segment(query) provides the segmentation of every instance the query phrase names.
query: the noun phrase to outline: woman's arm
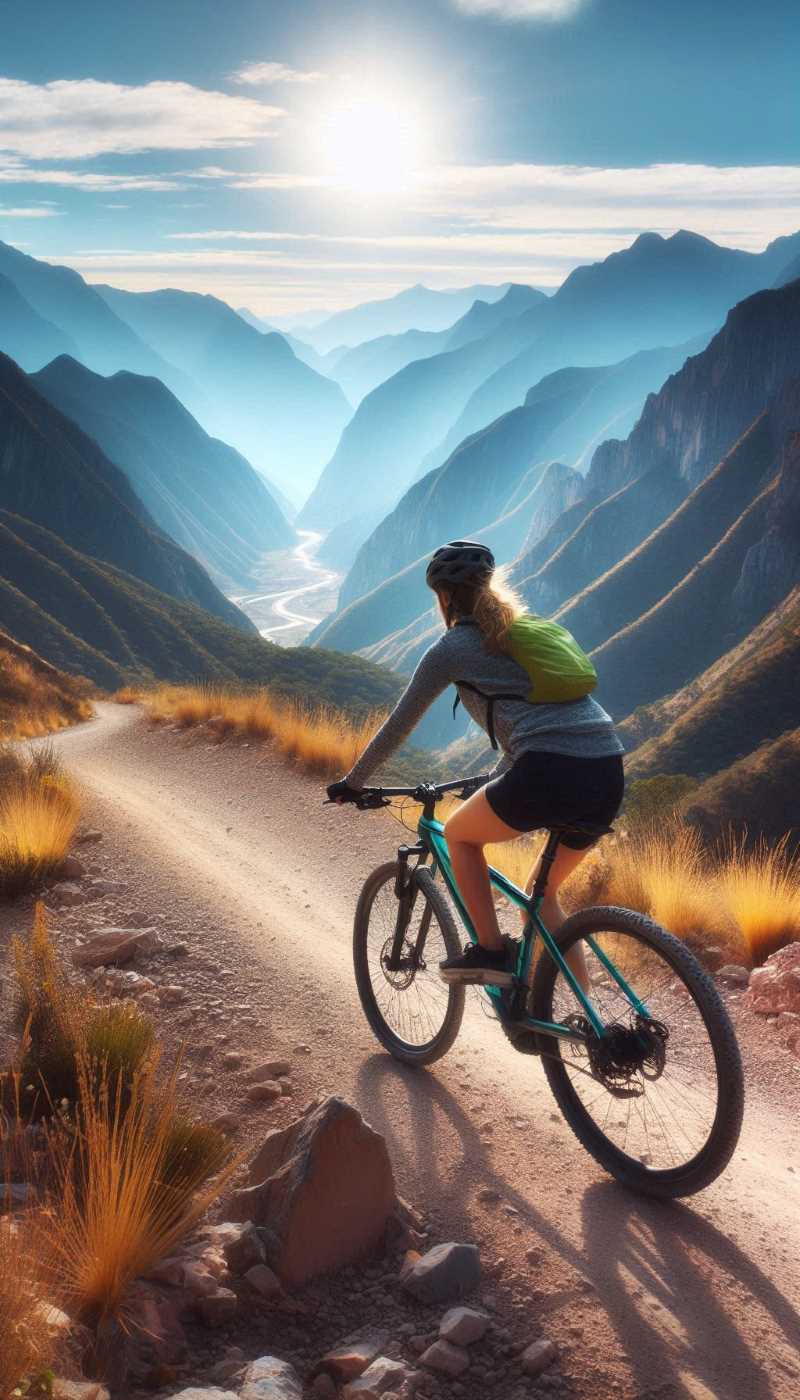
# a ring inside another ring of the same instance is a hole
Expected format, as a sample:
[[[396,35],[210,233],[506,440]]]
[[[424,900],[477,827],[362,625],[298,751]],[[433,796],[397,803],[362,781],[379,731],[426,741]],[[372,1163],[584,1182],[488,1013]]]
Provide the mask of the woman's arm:
[[[357,789],[364,786],[373,772],[403,743],[435,699],[446,690],[452,680],[443,638],[428,649],[419,662],[406,689],[391,712],[356,763],[344,779],[350,787]]]

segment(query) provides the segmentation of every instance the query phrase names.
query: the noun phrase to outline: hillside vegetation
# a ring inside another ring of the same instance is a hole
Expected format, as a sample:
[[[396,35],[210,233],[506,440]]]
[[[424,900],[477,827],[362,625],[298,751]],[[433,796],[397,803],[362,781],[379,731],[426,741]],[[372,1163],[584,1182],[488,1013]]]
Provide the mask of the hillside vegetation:
[[[15,739],[26,739],[51,732],[90,717],[92,710],[87,682],[59,671],[26,646],[20,644],[4,632],[0,630],[0,743]]]

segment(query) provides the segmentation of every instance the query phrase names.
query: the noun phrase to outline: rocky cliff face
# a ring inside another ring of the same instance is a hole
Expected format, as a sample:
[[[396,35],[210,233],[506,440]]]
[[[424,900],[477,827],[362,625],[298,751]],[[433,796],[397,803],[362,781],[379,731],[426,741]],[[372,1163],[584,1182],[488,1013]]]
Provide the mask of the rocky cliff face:
[[[661,390],[649,398],[637,426],[624,442],[609,440],[596,451],[587,479],[587,490],[607,495],[648,469],[673,470],[692,487],[707,474],[788,379],[800,372],[800,281],[779,289],[760,292],[732,308],[722,329],[702,354],[689,358],[683,368],[669,378]]]

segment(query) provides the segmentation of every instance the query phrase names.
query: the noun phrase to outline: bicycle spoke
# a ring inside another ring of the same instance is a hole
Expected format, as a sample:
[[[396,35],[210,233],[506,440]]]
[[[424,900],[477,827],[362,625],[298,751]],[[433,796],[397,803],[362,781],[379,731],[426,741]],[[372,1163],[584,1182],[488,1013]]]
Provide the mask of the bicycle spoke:
[[[435,912],[430,916],[425,944],[423,967],[392,973],[386,966],[387,952],[394,940],[398,906],[393,884],[389,883],[378,890],[371,909],[367,945],[368,972],[374,996],[382,1017],[392,1032],[405,1043],[420,1049],[431,1043],[439,1032],[447,1012],[449,989],[438,976],[438,963],[446,957],[448,951]],[[405,935],[403,957],[411,958],[419,934],[421,920],[427,906],[421,892],[417,897]]]
[[[649,1016],[667,1029],[664,1064],[630,1069],[628,1082],[615,1085],[597,1074],[589,1078],[584,1071],[592,1068],[587,1051],[573,1046],[560,1048],[562,1061],[581,1105],[607,1139],[628,1157],[658,1171],[681,1167],[695,1158],[709,1139],[717,1112],[718,1088],[713,1046],[702,1012],[678,973],[657,950],[626,933],[593,933],[593,942],[609,958],[647,1008]],[[590,980],[590,1000],[605,1026],[636,1028],[636,1015],[628,996],[612,977],[587,942],[582,944]],[[562,972],[555,979],[552,1010],[556,1020],[580,1013],[579,1003]]]

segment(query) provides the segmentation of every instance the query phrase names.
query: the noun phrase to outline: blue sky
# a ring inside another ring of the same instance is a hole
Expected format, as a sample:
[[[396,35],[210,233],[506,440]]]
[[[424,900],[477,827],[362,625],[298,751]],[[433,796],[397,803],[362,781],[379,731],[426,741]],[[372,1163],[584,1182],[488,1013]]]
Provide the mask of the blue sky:
[[[340,306],[421,280],[440,287],[510,279],[555,286],[573,266],[624,246],[643,229],[691,227],[721,242],[754,249],[800,226],[800,100],[797,95],[800,15],[796,0],[492,0],[141,0],[134,6],[110,7],[106,0],[0,2],[0,238],[77,268],[87,277],[137,289],[169,284],[213,292],[268,315]]]

